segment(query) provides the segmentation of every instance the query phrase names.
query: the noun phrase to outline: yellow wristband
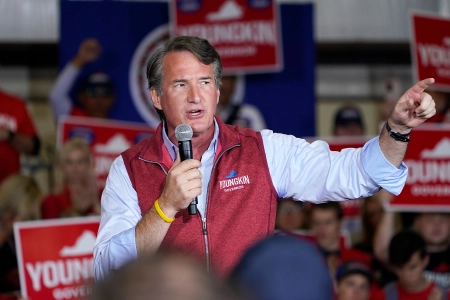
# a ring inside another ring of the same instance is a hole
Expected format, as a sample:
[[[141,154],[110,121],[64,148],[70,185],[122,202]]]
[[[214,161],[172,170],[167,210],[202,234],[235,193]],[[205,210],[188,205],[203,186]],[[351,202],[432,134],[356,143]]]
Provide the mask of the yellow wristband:
[[[170,219],[172,218],[167,217],[161,209],[158,202],[159,199],[158,199],[154,202],[154,206],[158,214],[164,221],[168,223],[172,223],[175,219]]]

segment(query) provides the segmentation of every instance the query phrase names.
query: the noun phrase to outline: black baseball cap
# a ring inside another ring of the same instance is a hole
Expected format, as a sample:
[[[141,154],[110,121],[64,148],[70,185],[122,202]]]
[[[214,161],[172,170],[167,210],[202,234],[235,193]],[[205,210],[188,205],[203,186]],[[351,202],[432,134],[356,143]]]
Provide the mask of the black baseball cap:
[[[335,126],[347,126],[348,124],[355,123],[361,126],[363,126],[362,115],[361,111],[356,107],[347,106],[338,110],[335,116]]]
[[[344,278],[344,277],[355,274],[360,274],[364,276],[368,279],[370,283],[373,281],[373,275],[371,270],[368,266],[361,262],[357,260],[350,260],[342,263],[338,268],[336,272],[336,279],[338,282]]]
[[[114,93],[113,81],[109,75],[103,72],[99,71],[100,72],[95,72],[88,75],[81,81],[80,87],[80,91],[84,93],[89,96],[112,96]]]

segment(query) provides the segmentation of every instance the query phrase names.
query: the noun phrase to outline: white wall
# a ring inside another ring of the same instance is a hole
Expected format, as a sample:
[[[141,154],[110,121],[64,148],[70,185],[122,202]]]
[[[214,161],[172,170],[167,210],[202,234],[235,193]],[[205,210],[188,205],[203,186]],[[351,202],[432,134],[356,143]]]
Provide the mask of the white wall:
[[[25,42],[29,43],[38,42],[56,42],[59,38],[59,0],[0,0],[0,42]]]
[[[409,37],[409,11],[413,9],[444,14],[448,15],[450,5],[448,0],[312,0],[308,1],[302,0],[278,0],[279,3],[315,3],[315,35],[318,42],[329,42],[336,41],[343,42],[366,41],[407,41]],[[57,42],[59,38],[59,0],[0,0],[0,42]],[[115,0],[119,1],[151,1],[164,2],[164,0]],[[76,0],[80,1],[94,1],[92,0]]]

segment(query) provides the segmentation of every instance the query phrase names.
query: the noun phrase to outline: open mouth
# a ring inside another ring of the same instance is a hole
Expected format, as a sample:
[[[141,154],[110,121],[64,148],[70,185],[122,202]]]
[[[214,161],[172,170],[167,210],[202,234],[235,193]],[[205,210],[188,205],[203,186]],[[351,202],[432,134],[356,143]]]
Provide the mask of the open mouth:
[[[189,111],[189,114],[193,116],[199,115],[201,112],[201,110],[191,110],[193,111]]]

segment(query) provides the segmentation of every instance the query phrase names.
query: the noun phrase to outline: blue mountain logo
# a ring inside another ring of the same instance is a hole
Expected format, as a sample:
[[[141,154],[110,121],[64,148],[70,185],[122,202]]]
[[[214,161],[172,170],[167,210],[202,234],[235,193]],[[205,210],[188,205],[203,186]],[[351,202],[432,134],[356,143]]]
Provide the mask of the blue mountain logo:
[[[238,174],[236,171],[232,170],[229,175],[226,176],[227,179],[233,178],[239,175]]]

